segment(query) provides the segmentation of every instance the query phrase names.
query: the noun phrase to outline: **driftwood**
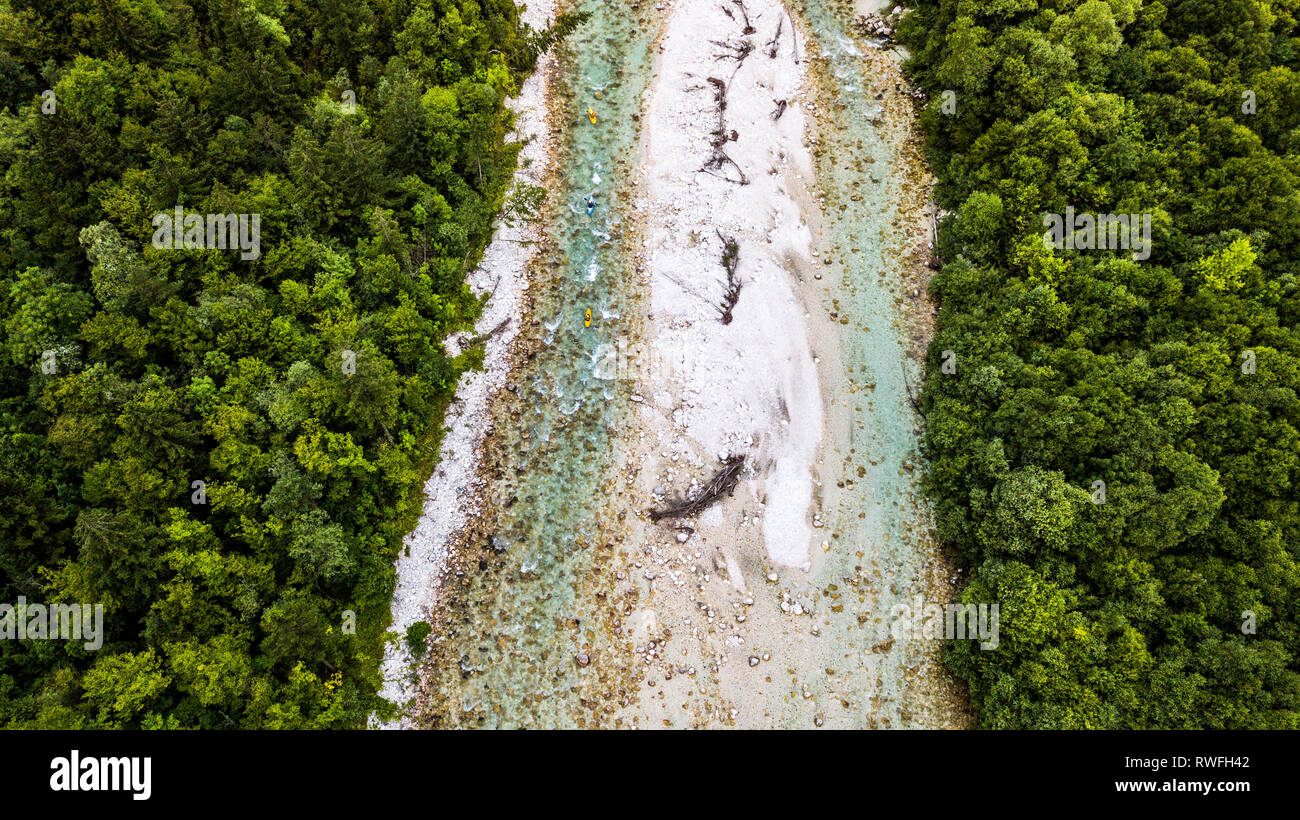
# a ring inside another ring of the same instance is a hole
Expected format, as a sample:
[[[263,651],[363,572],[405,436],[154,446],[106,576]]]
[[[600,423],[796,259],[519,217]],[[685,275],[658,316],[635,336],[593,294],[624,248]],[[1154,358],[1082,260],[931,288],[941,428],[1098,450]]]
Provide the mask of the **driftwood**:
[[[749,181],[743,170],[723,149],[726,142],[734,140],[738,137],[735,131],[727,132],[725,122],[726,100],[726,83],[719,78],[709,77],[706,81],[714,87],[715,98],[718,108],[718,125],[712,133],[713,153],[700,170],[742,185],[747,185]],[[720,171],[728,164],[735,168],[740,179],[733,179]]]
[[[920,409],[919,401],[915,396],[908,374],[905,362],[900,362],[905,386],[909,401],[914,409],[919,413]]]
[[[738,67],[753,50],[754,46],[751,40],[744,40],[740,42],[710,40],[710,43],[723,49],[723,53],[714,55],[714,62],[725,59],[732,59],[737,61]]]
[[[484,343],[495,336],[509,324],[510,317],[506,316],[492,329],[484,333],[473,336],[468,336],[462,339],[459,344],[459,352],[463,352],[476,346]]]
[[[766,54],[770,58],[776,58],[778,51],[778,42],[783,29],[784,17],[778,18],[778,26],[771,40],[767,42]]]
[[[776,107],[772,114],[773,120],[779,120],[785,111],[788,105],[788,101],[784,99],[776,101]]]
[[[476,339],[474,343],[477,343],[488,340],[495,336],[507,326],[510,320],[510,316],[506,316],[493,328],[486,333]]]
[[[738,244],[734,238],[724,236],[717,230],[719,238],[723,243],[722,263],[726,272],[727,288],[720,309],[720,317],[723,324],[728,324],[733,320],[732,312],[738,300],[741,289],[741,285],[735,274],[738,263],[739,251]]]
[[[647,511],[652,522],[657,522],[665,518],[676,518],[696,515],[720,499],[724,495],[732,495],[738,483],[746,459],[744,455],[731,455],[718,471],[693,498],[670,503],[665,509]]]
[[[707,81],[714,89],[715,102],[718,108],[718,119],[716,127],[710,134],[712,138],[711,143],[715,149],[720,147],[728,141],[725,124],[726,96],[726,84],[721,79],[714,77],[708,77]]]
[[[743,18],[744,26],[742,33],[747,35],[754,33],[755,30],[751,24],[746,9],[742,0],[731,0],[732,4],[736,6],[740,11]],[[729,9],[725,5],[720,7],[723,13],[727,15],[729,19],[735,19],[735,17]]]
[[[932,233],[930,241],[931,252],[928,256],[926,263],[929,268],[936,271],[941,269],[944,261],[937,255],[938,243],[938,210],[937,206],[931,211],[932,223]]]

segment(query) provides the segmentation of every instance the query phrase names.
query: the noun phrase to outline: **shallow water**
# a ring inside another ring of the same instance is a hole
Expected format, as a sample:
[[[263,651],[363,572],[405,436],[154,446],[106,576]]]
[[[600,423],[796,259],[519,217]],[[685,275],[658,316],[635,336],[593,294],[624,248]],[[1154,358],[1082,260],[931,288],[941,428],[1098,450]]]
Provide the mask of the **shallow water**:
[[[493,476],[489,497],[492,508],[470,548],[485,556],[448,591],[445,625],[425,689],[435,695],[425,724],[488,726],[568,726],[574,723],[578,666],[571,624],[585,620],[581,591],[601,532],[596,516],[609,465],[610,439],[625,402],[617,399],[619,386],[602,367],[602,344],[615,345],[622,331],[617,316],[629,313],[618,180],[626,175],[637,137],[636,113],[649,75],[651,27],[639,24],[633,3],[622,0],[585,0],[575,5],[592,17],[573,34],[561,53],[562,74],[556,83],[559,108],[570,121],[559,152],[565,163],[559,189],[547,191],[547,212],[553,245],[542,254],[535,291],[535,356],[525,363],[516,390],[494,409],[498,431],[484,460]],[[597,203],[589,217],[585,202],[590,194]],[[598,116],[594,125],[585,114],[590,106]],[[586,311],[591,310],[591,326],[585,327]]]
[[[909,180],[898,152],[899,124],[873,118],[882,108],[874,93],[891,84],[875,66],[896,57],[874,51],[871,43],[853,33],[853,4],[834,0],[803,0],[796,8],[822,59],[819,107],[823,145],[816,161],[818,181],[827,198],[820,237],[841,277],[821,307],[837,312],[842,372],[830,375],[833,390],[832,415],[842,423],[829,431],[840,467],[834,486],[825,488],[824,537],[830,548],[814,566],[805,589],[829,602],[831,588],[842,608],[823,629],[820,658],[828,665],[853,661],[868,673],[858,681],[859,693],[872,708],[854,718],[866,725],[899,727],[934,724],[927,671],[937,652],[933,642],[895,640],[884,655],[871,647],[890,638],[888,626],[897,603],[914,604],[916,594],[928,595],[925,569],[934,554],[926,537],[930,522],[912,472],[904,464],[920,465],[916,427],[920,421],[908,398],[908,382],[919,384],[919,366],[907,356],[909,346],[899,301],[906,248],[895,225]]]
[[[463,551],[460,575],[443,591],[443,625],[426,671],[423,725],[492,727],[600,725],[614,708],[596,709],[594,689],[623,705],[636,698],[585,663],[608,648],[613,566],[606,565],[624,531],[611,504],[620,458],[614,436],[630,417],[626,383],[602,377],[601,346],[635,341],[636,330],[620,319],[641,314],[640,296],[629,287],[631,249],[619,213],[633,169],[638,136],[636,119],[651,72],[650,48],[658,23],[647,24],[645,2],[584,0],[576,5],[592,15],[563,49],[557,107],[571,122],[559,149],[562,181],[548,193],[548,229],[553,240],[536,270],[532,356],[494,411],[497,424],[484,459],[489,474],[488,510]],[[835,717],[847,725],[932,725],[929,690],[914,670],[933,659],[934,645],[900,642],[887,653],[871,651],[880,640],[874,617],[886,618],[895,601],[912,600],[928,549],[914,534],[926,521],[904,461],[918,461],[914,414],[907,400],[906,341],[898,325],[898,243],[890,239],[903,177],[893,166],[893,137],[862,113],[876,108],[863,42],[852,36],[846,6],[827,0],[805,0],[797,10],[827,63],[820,111],[834,120],[823,132],[832,142],[817,164],[818,179],[830,202],[820,243],[843,269],[834,308],[850,322],[838,326],[843,372],[831,374],[840,425],[826,432],[837,445],[827,457],[822,531],[831,549],[817,552],[811,573],[789,573],[795,593],[824,600],[827,625],[817,641],[798,645],[777,661],[812,683],[815,699],[782,698],[775,687],[764,695],[771,725],[808,727],[810,703],[850,696],[856,707]],[[853,675],[816,683],[824,667],[847,667]],[[877,157],[874,164],[853,162],[866,152]],[[598,202],[591,217],[585,211],[588,194]],[[840,600],[843,610],[831,615],[830,601]],[[597,111],[597,124],[587,121],[587,107]]]

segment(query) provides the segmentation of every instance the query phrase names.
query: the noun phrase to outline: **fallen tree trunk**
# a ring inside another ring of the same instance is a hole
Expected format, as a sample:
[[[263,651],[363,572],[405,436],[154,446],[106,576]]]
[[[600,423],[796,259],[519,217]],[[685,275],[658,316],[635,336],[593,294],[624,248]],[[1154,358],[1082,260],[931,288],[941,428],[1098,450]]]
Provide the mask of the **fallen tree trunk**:
[[[746,460],[745,455],[731,455],[719,470],[693,498],[669,503],[668,507],[662,510],[651,510],[647,513],[654,523],[666,518],[676,518],[696,515],[717,501],[723,496],[733,494]]]
[[[732,312],[738,300],[741,288],[740,283],[736,276],[739,254],[738,244],[734,238],[724,236],[717,230],[718,237],[723,243],[722,263],[726,272],[726,282],[727,286],[720,309],[720,317],[723,324],[729,324],[733,318]]]
[[[718,125],[712,133],[713,154],[700,170],[741,185],[748,185],[749,181],[743,170],[722,148],[725,143],[739,138],[735,131],[727,132],[725,119],[727,84],[717,77],[708,77],[707,82],[714,88],[715,102],[718,107]],[[721,172],[727,163],[734,167],[740,179],[734,179]]]

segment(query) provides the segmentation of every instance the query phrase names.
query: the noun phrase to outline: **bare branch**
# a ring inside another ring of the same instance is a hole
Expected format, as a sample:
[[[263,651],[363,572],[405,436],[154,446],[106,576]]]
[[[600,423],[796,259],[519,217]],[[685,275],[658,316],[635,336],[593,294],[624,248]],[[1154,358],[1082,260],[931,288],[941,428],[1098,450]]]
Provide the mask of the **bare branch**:
[[[726,274],[726,280],[727,286],[722,303],[719,308],[721,321],[725,325],[732,321],[734,308],[740,295],[741,285],[736,275],[739,256],[738,244],[734,238],[724,236],[717,230],[719,238],[723,243],[722,261]]]
[[[770,58],[776,58],[778,51],[778,41],[782,32],[784,22],[784,18],[778,18],[778,26],[771,40],[767,44],[766,54]]]
[[[742,34],[748,35],[756,32],[750,22],[747,11],[742,0],[732,0],[732,2],[740,11],[744,20],[744,27],[742,31]]]
[[[727,132],[725,125],[726,95],[727,84],[715,77],[709,77],[706,81],[714,87],[715,98],[718,108],[718,125],[712,133],[713,153],[700,170],[742,185],[747,185],[749,181],[743,170],[722,148],[725,143],[737,139],[738,135],[735,131]],[[734,167],[740,179],[733,179],[724,173],[718,173],[728,164]]]

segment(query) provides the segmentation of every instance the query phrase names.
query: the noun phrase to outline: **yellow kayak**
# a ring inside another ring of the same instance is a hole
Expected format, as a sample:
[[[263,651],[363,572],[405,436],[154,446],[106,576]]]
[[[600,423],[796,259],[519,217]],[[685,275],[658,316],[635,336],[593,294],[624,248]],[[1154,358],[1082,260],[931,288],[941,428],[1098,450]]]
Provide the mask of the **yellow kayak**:
[[[589,307],[586,311],[584,321],[584,327],[590,327],[592,320],[592,313]]]
[[[594,124],[597,122],[597,116],[592,108],[587,108],[587,115],[591,123]]]

